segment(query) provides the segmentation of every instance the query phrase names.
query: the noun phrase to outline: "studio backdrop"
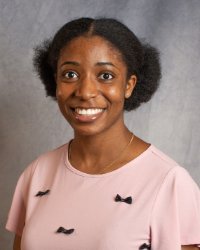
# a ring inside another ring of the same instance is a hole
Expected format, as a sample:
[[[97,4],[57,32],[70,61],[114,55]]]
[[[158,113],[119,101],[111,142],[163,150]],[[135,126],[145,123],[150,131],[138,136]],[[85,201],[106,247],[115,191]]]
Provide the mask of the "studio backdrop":
[[[88,17],[111,17],[116,18],[123,22],[140,37],[159,49],[162,63],[162,78],[160,87],[150,102],[143,105],[134,112],[126,112],[125,117],[127,126],[137,135],[156,146],[173,158],[181,165],[187,169],[198,184],[200,183],[200,94],[200,0],[84,0],[0,0],[0,144],[1,148],[0,153],[1,158],[0,165],[0,250],[12,249],[13,236],[4,229],[7,216],[16,182],[20,174],[27,165],[40,154],[67,142],[72,136],[72,130],[61,115],[56,103],[45,95],[43,86],[33,71],[32,62],[33,48],[46,38],[50,38],[60,26],[72,19],[83,16]]]

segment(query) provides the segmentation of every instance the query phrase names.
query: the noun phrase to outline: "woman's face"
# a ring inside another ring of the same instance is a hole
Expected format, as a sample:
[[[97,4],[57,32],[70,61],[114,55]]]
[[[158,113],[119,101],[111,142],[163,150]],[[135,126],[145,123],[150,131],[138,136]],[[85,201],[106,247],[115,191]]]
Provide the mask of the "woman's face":
[[[56,78],[57,86],[57,99],[59,107],[63,115],[70,124],[76,133],[84,135],[92,135],[100,133],[113,127],[113,126],[121,128],[123,121],[123,113],[124,99],[130,96],[136,83],[136,78],[133,74],[127,81],[127,69],[125,64],[122,60],[120,53],[105,40],[98,36],[86,37],[82,36],[74,39],[65,47],[62,50],[58,61]]]

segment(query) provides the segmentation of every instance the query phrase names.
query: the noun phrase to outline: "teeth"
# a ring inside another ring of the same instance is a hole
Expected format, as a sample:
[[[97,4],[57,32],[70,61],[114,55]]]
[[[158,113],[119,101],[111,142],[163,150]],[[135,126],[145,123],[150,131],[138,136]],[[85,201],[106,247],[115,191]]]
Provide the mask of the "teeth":
[[[97,108],[87,109],[75,108],[75,112],[81,115],[92,115],[97,114],[103,111],[103,109]]]

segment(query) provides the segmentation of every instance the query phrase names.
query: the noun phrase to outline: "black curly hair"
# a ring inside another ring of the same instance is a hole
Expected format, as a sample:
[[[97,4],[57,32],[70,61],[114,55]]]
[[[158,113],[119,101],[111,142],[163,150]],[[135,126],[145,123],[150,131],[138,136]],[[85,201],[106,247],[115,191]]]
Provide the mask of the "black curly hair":
[[[71,40],[78,37],[87,35],[92,36],[96,35],[101,37],[110,42],[121,54],[123,60],[127,67],[127,78],[134,74],[137,76],[137,83],[131,96],[127,100],[125,98],[124,109],[128,111],[135,109],[142,103],[149,101],[157,89],[158,88],[161,76],[161,69],[158,50],[148,44],[142,44],[132,31],[116,19],[106,18],[99,18],[95,19],[91,18],[80,18],[69,22],[59,29],[53,38],[45,41],[34,49],[34,54],[33,61],[34,67],[46,89],[47,96],[50,96],[56,100],[56,85],[55,76],[57,68],[57,64],[62,48],[66,46]]]

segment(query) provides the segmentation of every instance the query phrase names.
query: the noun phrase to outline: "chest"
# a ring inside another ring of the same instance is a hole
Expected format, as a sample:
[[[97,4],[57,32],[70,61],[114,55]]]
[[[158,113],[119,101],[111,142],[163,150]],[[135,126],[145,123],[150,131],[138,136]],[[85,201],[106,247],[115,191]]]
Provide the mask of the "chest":
[[[149,224],[150,211],[152,207],[153,197],[148,197],[148,192],[143,189],[134,188],[134,182],[124,186],[120,181],[111,187],[105,183],[99,182],[81,182],[72,184],[65,182],[65,185],[51,185],[49,193],[37,197],[32,195],[32,199],[36,201],[34,207],[28,206],[25,226],[22,241],[22,250],[33,250],[44,249],[53,250],[57,249],[64,250],[123,250],[137,250],[143,243],[148,243],[150,239]],[[121,199],[116,200],[117,193]],[[126,201],[131,197],[132,203]],[[61,232],[57,232],[59,228],[62,228]]]

